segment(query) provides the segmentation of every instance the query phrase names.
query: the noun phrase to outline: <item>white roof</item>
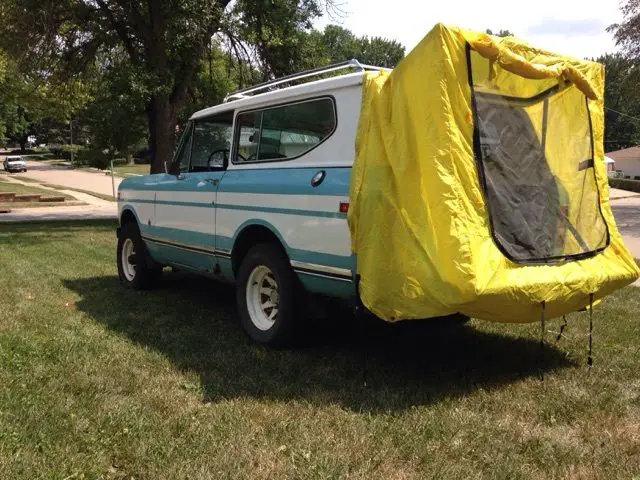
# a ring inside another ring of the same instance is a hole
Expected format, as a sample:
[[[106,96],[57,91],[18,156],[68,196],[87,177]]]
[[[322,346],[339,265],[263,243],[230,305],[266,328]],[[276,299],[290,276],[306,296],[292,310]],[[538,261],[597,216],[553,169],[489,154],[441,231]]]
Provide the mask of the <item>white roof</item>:
[[[607,156],[604,157],[605,164],[615,164],[615,160]]]
[[[289,100],[296,97],[307,97],[311,95],[319,95],[333,91],[342,88],[362,84],[363,76],[363,72],[357,72],[338,76],[306,83],[299,85],[283,88],[269,92],[249,96],[204,109],[194,113],[190,119],[192,120],[209,116],[214,114],[237,109],[248,109],[271,103],[277,103],[281,100]]]

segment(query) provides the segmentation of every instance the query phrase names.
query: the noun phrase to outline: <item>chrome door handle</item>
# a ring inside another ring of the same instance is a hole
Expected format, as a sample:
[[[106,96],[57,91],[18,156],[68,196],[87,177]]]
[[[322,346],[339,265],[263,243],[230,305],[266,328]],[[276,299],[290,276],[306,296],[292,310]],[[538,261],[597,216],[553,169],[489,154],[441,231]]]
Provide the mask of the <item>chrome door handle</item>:
[[[217,178],[208,178],[204,180],[214,186],[217,186],[219,183],[219,179]]]
[[[185,178],[183,174],[178,174],[176,178],[178,180],[184,180]]]

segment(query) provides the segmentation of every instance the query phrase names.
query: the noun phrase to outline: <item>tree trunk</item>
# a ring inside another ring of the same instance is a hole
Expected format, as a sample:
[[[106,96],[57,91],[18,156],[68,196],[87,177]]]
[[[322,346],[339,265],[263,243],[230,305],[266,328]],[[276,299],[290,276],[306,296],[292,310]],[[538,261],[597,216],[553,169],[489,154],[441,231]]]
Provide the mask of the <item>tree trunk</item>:
[[[176,118],[173,112],[177,110],[175,105],[171,105],[169,95],[156,95],[152,97],[147,109],[150,137],[150,145],[152,157],[150,173],[162,173],[168,170],[172,158],[175,134]]]
[[[26,153],[26,148],[28,141],[28,136],[21,136],[19,139],[20,149],[21,153]]]

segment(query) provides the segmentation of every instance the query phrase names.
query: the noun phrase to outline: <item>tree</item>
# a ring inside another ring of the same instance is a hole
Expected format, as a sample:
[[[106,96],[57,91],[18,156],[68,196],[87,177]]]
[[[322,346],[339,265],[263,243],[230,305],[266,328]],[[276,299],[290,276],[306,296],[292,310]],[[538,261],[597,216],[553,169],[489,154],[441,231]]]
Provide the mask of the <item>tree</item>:
[[[230,0],[186,0],[178,2],[170,0],[65,0],[58,2],[42,2],[38,0],[15,0],[0,12],[2,26],[11,25],[0,33],[0,42],[20,58],[25,72],[42,71],[47,78],[59,78],[60,83],[74,73],[84,71],[101,51],[106,59],[111,51],[124,52],[131,71],[146,99],[145,111],[147,118],[150,140],[154,156],[151,171],[162,171],[169,160],[173,149],[174,131],[179,112],[186,99],[187,90],[199,66],[201,57],[212,36],[221,30],[224,21],[223,13]],[[15,43],[21,44],[16,52]]]
[[[37,0],[13,0],[0,6],[0,44],[19,59],[23,72],[64,83],[66,79],[90,66],[99,54],[106,59],[112,51],[125,52],[134,81],[144,91],[146,102],[145,109],[153,158],[151,172],[161,172],[170,159],[173,147],[176,123],[201,65],[202,58],[213,38],[227,38],[236,57],[240,55],[247,42],[252,43],[265,60],[263,65],[272,75],[288,68],[280,51],[294,51],[300,31],[310,28],[310,19],[332,4],[332,0],[238,0],[230,8],[231,0],[62,0],[54,2]],[[241,36],[251,31],[260,33],[254,39]]]
[[[606,75],[604,101],[606,107],[605,114],[605,151],[610,151],[629,147],[640,143],[640,115],[640,92],[637,88],[640,74],[640,66],[638,61],[627,57],[621,54],[608,54],[595,59],[604,65]]]
[[[623,17],[623,22],[618,24],[611,25],[608,30],[614,32],[614,37],[617,45],[621,47],[623,52],[631,58],[640,59],[640,0],[626,0],[620,7]]]
[[[82,115],[83,119],[90,128],[93,147],[97,150],[106,150],[110,157],[124,157],[128,163],[133,163],[133,154],[136,149],[147,142],[147,132],[144,121],[145,111],[145,104],[144,91],[136,90],[136,85],[131,82],[131,73],[126,62],[120,61],[110,66],[93,86],[93,98]]]
[[[640,0],[627,0],[619,6],[623,15],[623,22],[612,25],[607,29],[614,33],[616,44],[621,47],[622,55],[608,55],[597,60],[605,64],[606,71],[605,94],[605,104],[608,108],[605,119],[605,140],[607,149],[622,148],[640,143],[640,95],[639,91],[640,79]]]
[[[86,99],[86,85],[78,79],[71,79],[63,84],[47,82],[38,77],[21,75],[15,62],[0,49],[0,139],[7,139],[20,145],[21,150],[25,150],[28,138],[41,133],[43,123],[52,119],[63,121],[68,117],[70,111],[82,104]]]
[[[505,37],[514,36],[514,33],[507,29],[501,29],[498,31],[494,33],[491,29],[486,29],[486,33],[490,35],[493,35],[499,37]]]
[[[237,0],[234,10],[240,20],[237,36],[253,50],[260,64],[264,79],[286,75],[300,69],[300,65],[306,63],[304,54],[305,50],[305,43],[308,39],[306,32],[311,29],[313,19],[319,17],[322,13],[319,2],[315,0],[273,0],[269,1]]]
[[[280,40],[280,36],[260,37],[258,31],[251,32],[250,37],[258,44],[263,46],[257,52],[258,61],[266,73],[266,77],[276,77],[307,69],[352,59],[356,59],[366,64],[393,68],[405,56],[405,48],[399,42],[378,37],[358,37],[349,30],[337,25],[328,25],[322,32],[314,29],[307,32],[299,28],[295,34],[290,35],[289,40],[285,42]],[[269,32],[273,30],[262,28]]]
[[[405,48],[397,41],[385,39],[381,37],[364,37],[359,40],[360,46],[360,52],[357,58],[364,63],[379,66],[391,68],[395,67],[400,60],[405,57]]]
[[[394,40],[390,40],[380,37],[357,37],[349,30],[336,25],[327,25],[322,35],[322,43],[329,58],[329,62],[333,63],[354,58],[366,64],[391,68],[395,67],[400,60],[405,57],[405,48],[398,42]]]

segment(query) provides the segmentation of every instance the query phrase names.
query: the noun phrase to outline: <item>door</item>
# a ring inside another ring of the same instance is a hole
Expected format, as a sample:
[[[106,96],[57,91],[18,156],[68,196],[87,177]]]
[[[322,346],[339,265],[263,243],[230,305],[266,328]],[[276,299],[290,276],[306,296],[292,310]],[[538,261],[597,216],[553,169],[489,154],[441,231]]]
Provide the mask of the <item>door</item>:
[[[169,173],[163,176],[158,183],[155,204],[154,242],[162,250],[161,257],[166,263],[201,272],[214,273],[216,262],[214,254],[216,229],[215,208],[218,186],[227,166],[232,134],[233,111],[191,121]]]

